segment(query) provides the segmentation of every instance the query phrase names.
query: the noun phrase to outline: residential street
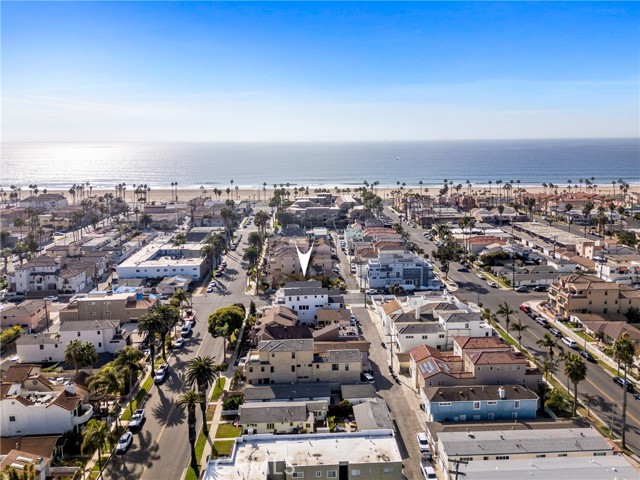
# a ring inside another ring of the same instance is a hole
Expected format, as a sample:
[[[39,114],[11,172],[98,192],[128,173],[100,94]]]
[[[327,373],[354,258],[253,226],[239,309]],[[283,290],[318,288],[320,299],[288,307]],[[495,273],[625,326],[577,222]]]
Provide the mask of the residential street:
[[[252,298],[245,294],[246,274],[240,265],[241,258],[250,229],[240,229],[243,236],[241,244],[236,251],[225,256],[228,266],[223,276],[218,278],[228,289],[224,294],[217,293],[201,294],[204,289],[198,288],[193,297],[193,304],[198,320],[194,326],[193,333],[182,348],[168,361],[171,367],[169,375],[161,386],[152,386],[144,406],[147,419],[141,431],[135,433],[132,448],[123,456],[114,456],[105,469],[104,478],[116,480],[131,478],[153,480],[177,480],[181,478],[189,461],[188,427],[186,420],[186,413],[176,406],[177,397],[185,390],[183,379],[186,362],[197,356],[213,355],[217,363],[222,363],[222,339],[212,337],[207,331],[207,319],[210,313],[221,307],[236,303],[244,303],[247,309]],[[197,430],[201,429],[201,413],[197,408]],[[265,304],[261,299],[253,298],[258,307]]]

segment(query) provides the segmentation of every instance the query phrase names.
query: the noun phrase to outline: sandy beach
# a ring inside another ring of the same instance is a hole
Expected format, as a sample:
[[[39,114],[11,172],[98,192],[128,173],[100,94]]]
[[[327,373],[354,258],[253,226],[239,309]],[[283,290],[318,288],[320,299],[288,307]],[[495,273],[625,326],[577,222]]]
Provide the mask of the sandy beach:
[[[237,202],[242,200],[265,201],[265,192],[267,200],[273,195],[273,186],[268,186],[266,190],[241,188],[237,190],[233,189],[228,196],[225,190],[219,198],[223,200],[232,199]],[[148,201],[153,202],[170,202],[176,200],[176,190],[167,189],[151,189],[148,194]],[[212,193],[208,188],[203,191],[199,189],[177,189],[177,198],[178,202],[185,202],[199,196],[211,197]],[[392,198],[391,192],[398,188],[375,187],[376,193],[385,200]],[[422,185],[422,193],[437,194],[442,185],[434,185],[428,186]],[[544,193],[544,188],[540,186],[528,186],[522,187],[527,193],[536,194]],[[115,193],[115,189],[104,190],[100,189],[93,189],[91,195],[96,196],[101,196],[107,193]],[[489,191],[489,185],[484,186],[474,186],[470,189],[472,194],[478,194],[483,191]],[[598,193],[605,194],[612,194],[611,186],[598,187]],[[407,186],[403,187],[405,192],[411,190],[415,193],[420,193],[421,189],[419,185],[411,187]],[[62,193],[71,200],[68,190],[61,190],[49,189],[47,193]],[[127,190],[125,193],[127,201],[134,202],[134,191]],[[631,186],[628,192],[640,192],[640,186]],[[567,192],[566,186],[558,187],[558,192]],[[463,185],[460,193],[469,193],[468,189]],[[497,186],[491,185],[491,192],[497,193]],[[309,195],[313,194],[316,187],[309,187]],[[293,200],[294,189],[290,187],[291,197]],[[331,193],[336,194],[335,188],[330,188]],[[575,194],[579,191],[574,189],[571,194]],[[616,187],[615,193],[620,193]],[[297,194],[302,197],[305,194]],[[583,187],[582,192],[586,192]],[[550,193],[549,188],[546,193]],[[515,185],[512,192],[516,189]]]

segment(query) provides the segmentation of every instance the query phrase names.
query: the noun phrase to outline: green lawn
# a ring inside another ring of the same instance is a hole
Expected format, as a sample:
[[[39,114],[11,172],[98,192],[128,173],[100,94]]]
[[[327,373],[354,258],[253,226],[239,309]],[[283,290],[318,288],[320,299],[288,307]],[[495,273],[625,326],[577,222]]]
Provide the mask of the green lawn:
[[[218,427],[215,438],[236,438],[240,436],[242,432],[241,427],[236,427],[232,424],[228,423],[221,423]]]
[[[121,420],[126,421],[130,420],[131,416],[131,410],[134,411],[138,408],[138,405],[142,402],[150,388],[153,382],[153,377],[149,376],[140,389],[136,396],[131,403],[131,409],[128,404],[121,416]]]
[[[205,434],[201,431],[196,441],[195,448],[196,457],[200,463],[206,442],[206,438]],[[198,476],[190,465],[187,469],[187,473],[185,479],[186,480],[197,480]]]
[[[226,378],[224,377],[219,377],[216,382],[216,384],[212,393],[211,398],[211,402],[216,401],[219,399],[223,392],[226,380]]]
[[[227,441],[215,441],[213,445],[212,458],[217,458],[221,456],[230,456],[233,446],[235,442],[234,440],[229,440]]]
[[[585,340],[590,343],[595,342],[596,342],[596,340],[582,331],[575,331],[574,329],[573,333],[580,337],[581,339]]]

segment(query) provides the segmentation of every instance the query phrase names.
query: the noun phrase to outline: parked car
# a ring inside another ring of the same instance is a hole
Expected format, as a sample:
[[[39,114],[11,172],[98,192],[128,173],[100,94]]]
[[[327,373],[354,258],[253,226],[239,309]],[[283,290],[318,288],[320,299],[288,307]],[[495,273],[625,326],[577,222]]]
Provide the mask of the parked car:
[[[43,299],[44,301],[48,301],[55,302],[59,300],[58,296],[54,296],[56,295],[52,296],[48,296]]]
[[[613,381],[623,388],[624,388],[626,384],[626,390],[632,392],[634,389],[633,383],[628,380],[629,379],[625,380],[624,378],[620,377],[613,377]]]
[[[158,369],[154,377],[154,383],[158,384],[162,383],[165,379],[168,372],[169,368],[168,364],[162,364]]]
[[[424,432],[421,432],[417,433],[417,440],[419,448],[421,453],[429,452],[429,446],[427,437],[425,433]]]
[[[116,454],[122,454],[126,453],[129,448],[132,444],[133,436],[132,432],[126,431],[120,438],[116,446]]]
[[[478,273],[475,275],[479,278],[484,280],[485,278],[483,274],[479,273]]]
[[[542,285],[538,285],[533,288],[533,290],[536,292],[546,292],[547,290],[547,286]]]
[[[185,339],[183,337],[179,337],[174,343],[174,348],[178,349],[183,347],[185,343]]]
[[[469,269],[466,267],[460,267],[456,270],[459,272],[469,272]]]
[[[366,291],[366,294],[371,295],[377,294],[378,293],[376,289],[370,289]]]
[[[558,338],[563,336],[561,332],[554,328],[551,328],[549,331],[552,335]]]
[[[370,374],[365,372],[361,374],[361,379],[366,382],[371,383],[375,383],[375,378]]]
[[[580,353],[580,355],[590,362],[594,362],[596,361],[593,355],[589,352],[585,350],[581,350]]]
[[[425,460],[426,461],[421,461],[421,470],[425,480],[437,480],[437,477],[434,469],[430,462]]]
[[[144,409],[138,409],[132,415],[128,425],[129,429],[137,429],[141,428],[145,420],[145,416]]]
[[[634,394],[634,398],[635,400],[640,402],[640,394]]]
[[[520,286],[515,289],[515,291],[518,293],[526,293],[528,292],[528,288],[525,286]]]
[[[206,289],[206,293],[212,293],[214,289],[212,286],[210,286]]]
[[[578,349],[577,342],[573,339],[567,337],[563,337],[562,340],[562,342],[568,346],[573,349]]]
[[[527,313],[531,312],[531,308],[528,306],[523,304],[519,306],[520,310],[526,313]]]
[[[498,288],[498,287],[497,283],[492,281],[488,281],[487,283],[490,287],[494,288]]]

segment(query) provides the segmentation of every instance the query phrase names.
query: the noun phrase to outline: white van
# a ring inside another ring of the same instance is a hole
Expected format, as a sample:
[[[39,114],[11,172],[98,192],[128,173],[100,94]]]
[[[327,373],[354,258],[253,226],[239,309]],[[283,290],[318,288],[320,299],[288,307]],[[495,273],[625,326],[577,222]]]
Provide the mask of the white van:
[[[573,349],[577,349],[577,342],[574,340],[566,337],[562,337],[562,342],[569,346],[569,347]]]
[[[437,477],[434,469],[430,462],[424,460],[422,461],[421,462],[421,470],[423,475],[426,480],[437,480]]]

